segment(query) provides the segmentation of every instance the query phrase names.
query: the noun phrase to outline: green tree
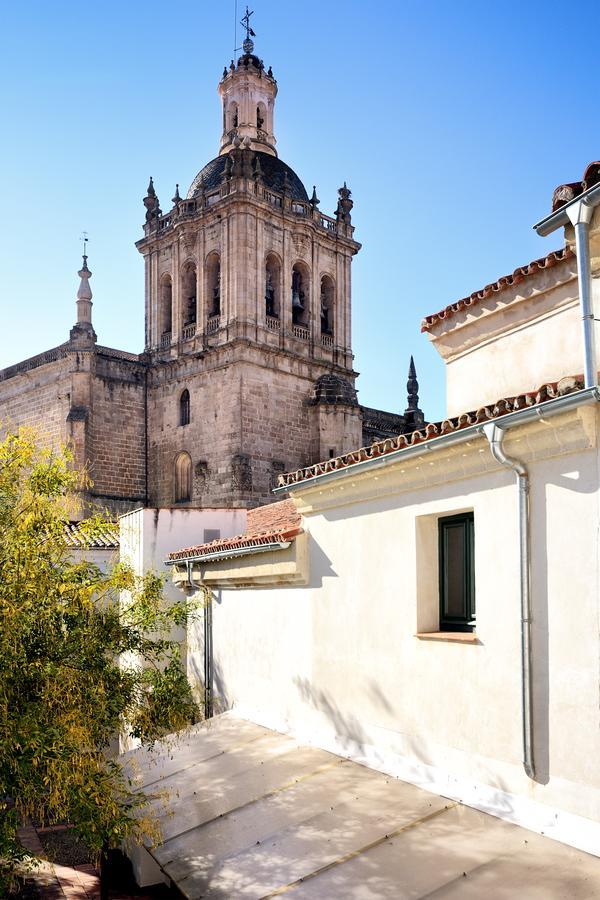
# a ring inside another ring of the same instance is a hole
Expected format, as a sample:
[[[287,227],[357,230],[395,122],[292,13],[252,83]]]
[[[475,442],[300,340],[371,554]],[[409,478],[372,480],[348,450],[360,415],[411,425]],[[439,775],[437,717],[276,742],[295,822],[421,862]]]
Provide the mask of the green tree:
[[[190,612],[185,599],[167,608],[162,596],[162,580],[152,573],[137,579],[129,567],[118,563],[108,574],[89,562],[75,559],[65,540],[65,526],[73,510],[73,498],[82,477],[74,472],[68,450],[56,453],[38,448],[32,435],[21,431],[0,442],[0,895],[7,890],[25,856],[15,833],[24,815],[46,823],[68,820],[93,852],[153,833],[152,819],[144,813],[145,799],[107,748],[117,734],[128,734],[147,745],[168,733],[178,731],[197,718],[197,710],[180,664],[178,645],[169,638],[174,626],[184,624]],[[90,541],[107,522],[95,516],[81,526]]]

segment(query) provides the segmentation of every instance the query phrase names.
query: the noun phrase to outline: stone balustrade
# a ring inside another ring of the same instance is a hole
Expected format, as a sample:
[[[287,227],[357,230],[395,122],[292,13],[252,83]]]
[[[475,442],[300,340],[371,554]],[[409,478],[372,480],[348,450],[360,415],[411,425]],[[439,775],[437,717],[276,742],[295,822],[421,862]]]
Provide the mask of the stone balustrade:
[[[308,328],[297,324],[292,324],[292,332],[295,337],[301,340],[308,341],[310,338],[310,332]]]
[[[209,316],[207,322],[206,333],[209,335],[215,334],[219,330],[220,324],[220,314]]]
[[[230,195],[240,193],[254,194],[258,199],[266,202],[276,208],[305,219],[313,221],[319,226],[329,232],[352,238],[354,230],[353,226],[340,222],[335,218],[325,215],[309,202],[292,199],[285,194],[266,189],[257,179],[242,177],[233,177],[224,181],[218,189],[194,199],[182,200],[168,213],[146,223],[144,231],[147,236],[156,231],[160,233],[172,227],[176,222],[203,212],[203,208],[208,208]]]

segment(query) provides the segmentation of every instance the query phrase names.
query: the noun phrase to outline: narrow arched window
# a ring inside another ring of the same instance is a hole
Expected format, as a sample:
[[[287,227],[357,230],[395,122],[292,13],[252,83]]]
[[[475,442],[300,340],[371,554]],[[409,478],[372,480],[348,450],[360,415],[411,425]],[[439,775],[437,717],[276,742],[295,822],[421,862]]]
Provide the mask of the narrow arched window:
[[[266,113],[265,108],[263,104],[259,104],[256,109],[257,125],[257,129],[263,129],[265,124],[265,119]]]
[[[190,397],[189,390],[184,389],[180,396],[180,425],[183,426],[190,424]]]
[[[178,454],[175,460],[175,502],[178,503],[190,502],[192,490],[192,463],[191,458],[187,452],[183,451]]]

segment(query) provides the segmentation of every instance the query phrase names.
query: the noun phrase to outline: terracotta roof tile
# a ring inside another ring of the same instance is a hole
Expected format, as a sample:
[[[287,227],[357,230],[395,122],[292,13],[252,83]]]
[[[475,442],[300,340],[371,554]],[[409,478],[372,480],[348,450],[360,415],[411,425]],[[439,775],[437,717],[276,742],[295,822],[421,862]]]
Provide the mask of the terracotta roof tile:
[[[287,528],[299,525],[301,518],[297,511],[293,500],[288,499],[256,508],[248,511],[246,534],[255,534],[267,531],[271,532],[279,527]]]
[[[582,181],[562,184],[555,189],[552,200],[552,212],[556,211],[567,203],[574,199],[582,193],[600,182],[600,161],[592,161],[586,168]]]
[[[550,253],[546,256],[533,261],[526,265],[518,268],[510,275],[504,276],[480,290],[449,305],[436,313],[426,316],[421,322],[421,331],[426,332],[439,321],[449,318],[456,313],[476,304],[487,298],[508,288],[519,284],[525,278],[542,270],[550,268],[561,262],[572,259],[575,255],[570,248],[566,247]]]
[[[75,549],[104,549],[115,550],[119,548],[119,528],[117,524],[109,524],[99,530],[97,534],[92,538],[85,535],[81,529],[81,523],[76,522],[65,523],[64,533],[65,541],[68,546]]]
[[[584,385],[583,375],[566,377],[557,382],[546,382],[536,390],[505,398],[500,398],[496,402],[436,423],[430,423],[419,430],[393,438],[387,438],[371,445],[290,473],[279,476],[279,487],[288,487],[337,470],[350,468],[358,463],[426,442],[430,440],[507,414],[524,408],[534,406],[563,395],[582,389]]]
[[[208,555],[218,552],[230,550],[234,551],[248,547],[260,546],[276,541],[284,541],[291,540],[301,533],[301,516],[297,511],[293,500],[288,499],[248,511],[247,528],[243,534],[228,538],[221,539],[191,547],[169,554],[169,560],[176,560]]]

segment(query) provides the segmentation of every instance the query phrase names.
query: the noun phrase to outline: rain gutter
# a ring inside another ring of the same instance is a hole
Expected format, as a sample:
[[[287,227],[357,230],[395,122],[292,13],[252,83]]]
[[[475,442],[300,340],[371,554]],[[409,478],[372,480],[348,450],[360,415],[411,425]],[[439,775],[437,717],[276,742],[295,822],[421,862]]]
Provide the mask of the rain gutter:
[[[237,549],[233,548],[228,549],[206,554],[200,554],[192,555],[175,559],[166,559],[165,565],[170,566],[183,565],[196,562],[200,563],[239,557],[277,550],[287,549],[290,545],[292,541],[276,541],[268,543],[250,546]]]
[[[484,428],[487,423],[482,422],[460,429],[449,434],[430,439],[418,444],[399,449],[380,456],[361,461],[336,470],[309,477],[300,481],[276,488],[272,493],[282,493],[310,487],[316,484],[326,483],[365,472],[387,467],[396,463],[400,460],[426,456],[438,450],[450,447],[484,435]],[[596,385],[520,410],[505,414],[490,421],[500,422],[503,430],[554,415],[583,404],[600,400],[600,390]]]

